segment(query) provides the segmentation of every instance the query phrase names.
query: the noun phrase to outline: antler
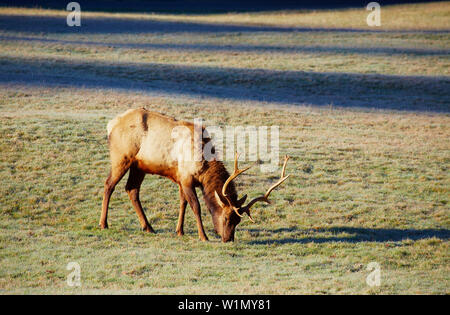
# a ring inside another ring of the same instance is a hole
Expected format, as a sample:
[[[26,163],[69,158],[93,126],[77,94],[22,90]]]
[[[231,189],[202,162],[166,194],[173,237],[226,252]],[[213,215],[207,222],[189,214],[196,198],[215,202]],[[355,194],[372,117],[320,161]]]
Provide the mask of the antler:
[[[289,156],[286,155],[285,158],[280,178],[277,182],[270,187],[264,195],[253,199],[244,207],[240,208],[234,207],[226,194],[226,190],[229,183],[238,176],[250,168],[250,167],[245,168],[240,170],[238,167],[238,161],[239,155],[236,151],[234,165],[234,170],[233,174],[229,176],[229,177],[224,184],[222,190],[222,194],[228,202],[230,206],[232,206],[235,213],[241,217],[243,217],[239,210],[243,213],[247,213],[251,221],[255,222],[251,216],[250,211],[251,208],[256,202],[263,201],[270,204],[272,202],[268,198],[270,194],[273,190],[284,182],[290,175],[285,176],[285,172],[287,163]],[[246,195],[242,199],[242,203],[244,202]],[[215,197],[218,197],[217,192]]]
[[[238,176],[250,168],[251,166],[248,167],[240,170],[238,167],[238,161],[239,155],[236,151],[235,156],[234,167],[234,171],[232,175],[229,176],[229,177],[224,184],[222,190],[222,194],[225,198],[230,206],[232,207],[236,214],[242,217],[242,215],[238,212],[239,208],[235,207],[231,202],[226,193],[226,190],[229,183]],[[245,196],[241,199],[241,203],[245,202],[246,196]]]
[[[235,156],[234,167],[234,171],[232,175],[227,179],[223,186],[222,191],[222,195],[225,197],[227,197],[226,193],[226,189],[229,183],[239,175],[249,169],[251,166],[241,170],[238,169],[238,161],[239,155],[236,151]]]
[[[270,194],[273,190],[284,182],[290,175],[285,176],[285,171],[287,163],[289,156],[286,155],[285,158],[284,163],[281,174],[280,180],[279,180],[268,189],[266,193],[262,196],[255,198],[248,203],[243,209],[242,211],[247,213],[252,222],[254,222],[250,214],[250,209],[256,202],[263,201],[270,204],[271,202],[268,198]]]

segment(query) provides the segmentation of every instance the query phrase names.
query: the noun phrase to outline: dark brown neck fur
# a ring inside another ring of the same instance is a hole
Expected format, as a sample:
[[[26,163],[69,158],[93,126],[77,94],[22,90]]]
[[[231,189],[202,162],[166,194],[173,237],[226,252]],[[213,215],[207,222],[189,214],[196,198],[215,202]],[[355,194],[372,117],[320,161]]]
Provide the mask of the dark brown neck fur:
[[[224,201],[222,193],[222,188],[224,184],[230,175],[226,169],[222,162],[213,160],[209,162],[205,163],[204,171],[200,177],[200,182],[202,186],[204,196],[210,210],[214,212],[220,208],[215,199],[215,190]],[[227,188],[226,194],[234,205],[237,200],[237,194],[235,186],[233,182],[230,182]],[[210,208],[214,205],[213,209]]]
[[[215,193],[216,191],[224,203],[225,199],[222,194],[222,189],[224,184],[229,177],[229,174],[222,162],[213,160],[215,161],[205,162],[202,172],[198,179],[200,183],[205,202],[212,216],[215,232],[222,236],[223,230],[223,209],[216,200]],[[232,181],[227,187],[226,195],[230,199],[233,205],[236,204],[237,198],[236,188]]]

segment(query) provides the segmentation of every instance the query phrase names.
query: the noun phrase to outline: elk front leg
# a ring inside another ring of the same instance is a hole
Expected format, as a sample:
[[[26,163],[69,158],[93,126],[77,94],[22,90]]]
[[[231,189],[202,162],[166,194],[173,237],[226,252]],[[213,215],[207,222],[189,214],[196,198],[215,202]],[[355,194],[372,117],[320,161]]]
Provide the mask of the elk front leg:
[[[176,230],[177,235],[182,236],[184,235],[184,224],[185,210],[187,205],[187,201],[182,188],[180,184],[179,187],[180,207],[178,222]]]
[[[149,223],[142,208],[141,201],[140,203],[139,195],[140,187],[145,176],[145,173],[137,168],[136,166],[131,166],[129,176],[125,189],[127,192],[135,210],[137,214],[143,231],[154,233],[155,232]]]
[[[183,190],[185,197],[187,200],[194,213],[196,219],[199,237],[201,241],[207,241],[208,239],[204,230],[203,223],[202,225],[201,212],[200,206],[195,189],[195,188],[188,186],[183,186]]]
[[[129,166],[124,163],[120,165],[112,168],[106,181],[105,181],[103,198],[102,205],[102,210],[99,225],[102,229],[108,228],[107,217],[110,198],[114,190],[116,185],[121,179],[127,171]]]

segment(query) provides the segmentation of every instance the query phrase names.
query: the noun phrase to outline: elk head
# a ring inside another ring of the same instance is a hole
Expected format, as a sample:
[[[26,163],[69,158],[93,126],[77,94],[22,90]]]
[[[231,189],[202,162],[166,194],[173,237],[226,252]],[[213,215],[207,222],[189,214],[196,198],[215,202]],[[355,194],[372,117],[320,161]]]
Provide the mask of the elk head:
[[[285,156],[284,164],[281,173],[280,179],[269,188],[265,194],[259,197],[252,199],[248,204],[244,206],[247,196],[246,195],[234,202],[227,196],[226,192],[228,184],[238,176],[250,168],[240,169],[238,167],[238,159],[239,155],[236,152],[234,164],[234,171],[225,182],[222,189],[222,199],[217,191],[215,191],[215,197],[217,202],[222,209],[221,236],[223,242],[234,241],[234,235],[236,227],[240,222],[245,212],[251,221],[255,222],[252,217],[250,211],[253,205],[260,201],[265,202],[270,204],[271,202],[268,198],[271,192],[285,181],[290,175],[285,176],[286,165],[289,157]]]

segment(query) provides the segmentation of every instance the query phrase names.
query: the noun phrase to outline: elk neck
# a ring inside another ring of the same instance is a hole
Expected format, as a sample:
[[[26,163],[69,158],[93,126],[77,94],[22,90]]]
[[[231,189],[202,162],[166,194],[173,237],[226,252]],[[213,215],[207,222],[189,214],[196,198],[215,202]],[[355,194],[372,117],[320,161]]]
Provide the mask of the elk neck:
[[[199,177],[199,181],[202,187],[203,194],[205,199],[205,202],[214,218],[222,213],[222,208],[218,204],[215,197],[215,190],[223,200],[222,189],[224,184],[230,175],[226,169],[222,162],[214,160],[205,163],[203,172]],[[237,200],[237,194],[235,186],[232,181],[227,187],[226,193],[228,197],[234,204]]]

